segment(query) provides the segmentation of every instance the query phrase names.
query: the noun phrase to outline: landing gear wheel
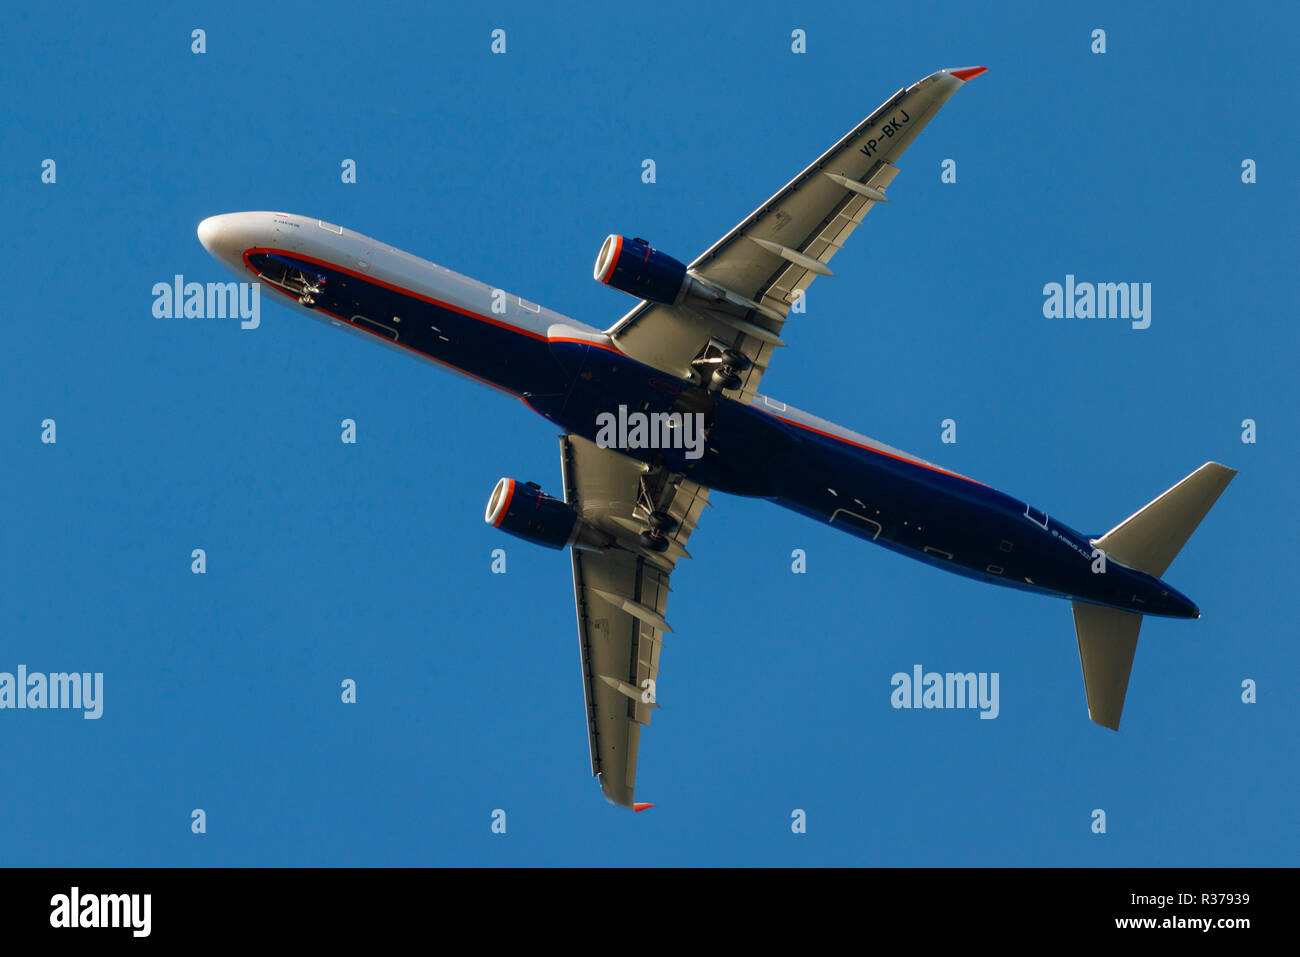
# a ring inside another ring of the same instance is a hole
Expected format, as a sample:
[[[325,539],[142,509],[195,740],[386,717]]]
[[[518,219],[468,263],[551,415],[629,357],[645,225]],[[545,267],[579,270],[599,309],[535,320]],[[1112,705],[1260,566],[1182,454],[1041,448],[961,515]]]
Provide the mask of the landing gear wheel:
[[[735,373],[744,372],[753,364],[749,357],[735,349],[728,348],[724,350],[722,356],[723,366]]]
[[[739,389],[742,384],[741,377],[733,372],[728,371],[726,367],[720,367],[714,371],[711,382],[712,388],[719,391],[733,391]]]
[[[641,532],[638,537],[640,545],[648,551],[657,552],[661,552],[666,551],[669,546],[669,541],[662,533],[652,529]]]
[[[314,307],[315,301],[313,297],[307,294],[299,295],[299,303],[309,308]]]
[[[669,514],[660,510],[654,510],[648,517],[648,522],[652,529],[666,535],[675,532],[680,524]]]

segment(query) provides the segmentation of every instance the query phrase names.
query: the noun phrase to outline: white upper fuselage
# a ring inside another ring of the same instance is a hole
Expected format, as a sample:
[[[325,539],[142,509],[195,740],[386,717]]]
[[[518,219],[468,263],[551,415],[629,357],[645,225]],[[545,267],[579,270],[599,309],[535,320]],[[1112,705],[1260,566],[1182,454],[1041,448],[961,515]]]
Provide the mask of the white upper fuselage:
[[[223,214],[203,220],[197,232],[205,248],[236,275],[257,279],[245,256],[251,250],[275,250],[323,261],[414,296],[435,301],[531,336],[587,341],[611,349],[618,348],[606,333],[554,311],[351,230],[313,218],[281,212],[258,211]],[[919,458],[766,396],[754,395],[749,403],[783,420],[837,439],[948,475],[956,475]],[[374,341],[374,337],[286,297],[284,301],[310,317]],[[462,371],[380,338],[380,343],[454,371]]]

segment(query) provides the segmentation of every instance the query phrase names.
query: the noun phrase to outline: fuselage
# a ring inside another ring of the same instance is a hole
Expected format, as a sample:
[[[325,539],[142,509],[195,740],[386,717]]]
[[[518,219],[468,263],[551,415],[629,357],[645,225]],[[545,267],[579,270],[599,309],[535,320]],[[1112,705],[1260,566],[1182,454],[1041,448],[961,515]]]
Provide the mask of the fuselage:
[[[759,394],[745,402],[719,395],[703,454],[691,459],[678,450],[619,449],[648,463],[657,454],[696,483],[723,492],[765,499],[936,567],[991,583],[1154,615],[1195,618],[1199,612],[1190,600],[1157,578],[1108,559],[1101,573],[1093,541],[1037,509],[978,482]],[[198,235],[207,249],[242,279],[257,281],[312,318],[448,368],[516,398],[565,431],[596,440],[599,416],[621,409],[667,413],[694,384],[631,359],[604,332],[341,227],[289,213],[251,212],[212,217],[201,224]],[[303,305],[297,280],[306,274],[317,288]]]

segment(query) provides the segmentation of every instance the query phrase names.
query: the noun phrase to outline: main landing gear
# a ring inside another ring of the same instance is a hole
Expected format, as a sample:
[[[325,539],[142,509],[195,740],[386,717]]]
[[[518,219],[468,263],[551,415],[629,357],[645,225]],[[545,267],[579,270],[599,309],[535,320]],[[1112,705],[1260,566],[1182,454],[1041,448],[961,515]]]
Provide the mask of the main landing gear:
[[[752,360],[740,351],[717,340],[711,340],[692,363],[696,384],[682,391],[673,403],[672,412],[684,415],[700,415],[706,435],[712,427],[718,403],[718,392],[739,390],[743,384],[742,374],[751,368]],[[662,553],[669,549],[672,537],[681,525],[669,512],[678,486],[686,474],[671,472],[661,455],[641,477],[635,514],[647,523],[638,535],[638,545],[647,552]]]
[[[667,512],[656,508],[647,515],[648,527],[640,533],[638,537],[640,545],[650,551],[659,552],[666,551],[669,546],[668,536],[676,532],[680,523]]]
[[[702,360],[706,363],[713,364],[714,368],[709,379],[709,387],[711,391],[733,391],[741,388],[743,381],[740,375],[752,365],[751,361],[747,356],[735,349],[727,348],[716,358]]]
[[[670,547],[670,538],[680,527],[679,521],[670,514],[669,509],[682,476],[669,472],[662,464],[652,468],[640,477],[637,506],[635,513],[645,516],[646,526],[638,536],[639,545],[648,552],[662,553]]]

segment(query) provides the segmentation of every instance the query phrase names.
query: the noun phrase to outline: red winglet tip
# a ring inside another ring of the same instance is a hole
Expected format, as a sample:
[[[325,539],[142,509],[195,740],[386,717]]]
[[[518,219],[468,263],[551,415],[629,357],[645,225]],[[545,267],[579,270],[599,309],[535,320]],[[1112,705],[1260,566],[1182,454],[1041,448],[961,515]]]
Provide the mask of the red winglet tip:
[[[654,804],[650,803],[633,803],[633,810],[637,813],[654,807]]]
[[[965,82],[987,71],[987,67],[981,66],[951,70],[950,74]]]

